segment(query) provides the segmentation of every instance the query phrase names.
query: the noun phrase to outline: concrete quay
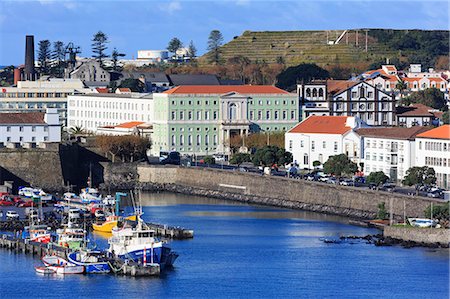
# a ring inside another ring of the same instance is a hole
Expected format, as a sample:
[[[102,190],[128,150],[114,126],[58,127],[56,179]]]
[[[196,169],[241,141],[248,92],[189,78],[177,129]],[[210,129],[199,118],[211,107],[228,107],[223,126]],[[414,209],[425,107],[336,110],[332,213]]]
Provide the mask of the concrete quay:
[[[383,228],[383,234],[384,238],[390,238],[401,241],[413,242],[425,245],[426,246],[432,245],[436,245],[441,247],[448,248],[450,243],[450,229],[436,228],[423,228],[404,226],[387,226]]]

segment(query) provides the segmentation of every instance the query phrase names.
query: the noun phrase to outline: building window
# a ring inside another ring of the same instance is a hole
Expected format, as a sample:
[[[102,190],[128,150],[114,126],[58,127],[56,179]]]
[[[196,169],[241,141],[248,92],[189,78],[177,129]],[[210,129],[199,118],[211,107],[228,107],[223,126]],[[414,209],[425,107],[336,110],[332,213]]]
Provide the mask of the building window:
[[[214,146],[215,145],[217,145],[218,140],[217,135],[213,135]]]
[[[213,120],[217,120],[218,119],[218,115],[217,111],[213,111]]]
[[[20,126],[19,129],[20,132],[23,132],[24,128],[23,126]]]
[[[11,132],[11,127],[9,126],[7,126],[6,130],[7,132]]]
[[[197,135],[196,139],[196,143],[198,147],[201,143],[201,135]]]
[[[304,146],[304,142],[302,139],[300,143],[301,148],[305,147]]]
[[[201,120],[201,111],[197,111],[196,114],[196,120]]]
[[[250,111],[249,116],[250,120],[253,120],[254,118],[254,112],[252,111]]]
[[[262,111],[260,111],[262,110],[258,111],[258,120],[261,120],[262,118]]]
[[[327,148],[326,147],[326,141],[323,141],[323,149]]]
[[[282,115],[283,120],[286,120],[287,118],[287,113],[288,112],[284,111],[283,110]]]
[[[304,163],[302,164],[306,165],[309,165],[309,158],[307,154],[304,154]]]
[[[184,111],[180,111],[179,116],[180,114],[180,120],[184,120]]]
[[[184,135],[180,135],[179,140],[180,138],[180,145],[183,146],[184,144]]]
[[[289,140],[289,151],[292,151],[293,145],[293,141],[291,140]]]
[[[192,135],[188,135],[188,145],[191,146],[192,144]]]
[[[314,151],[315,149],[315,141],[311,141],[311,150]]]
[[[172,120],[176,120],[176,113],[177,112],[173,111],[171,113],[171,118]]]
[[[266,111],[266,120],[270,120],[270,111]]]
[[[274,114],[274,119],[277,120],[279,119],[279,111],[275,111]]]
[[[334,142],[334,152],[337,152],[338,150],[338,142]]]
[[[205,111],[205,120],[209,120],[209,111]]]
[[[171,145],[174,146],[176,145],[176,137],[177,136],[173,135],[171,137],[172,142],[171,140]]]
[[[295,118],[295,111],[291,111],[291,119],[294,120]]]
[[[192,120],[192,111],[188,111],[188,120]]]

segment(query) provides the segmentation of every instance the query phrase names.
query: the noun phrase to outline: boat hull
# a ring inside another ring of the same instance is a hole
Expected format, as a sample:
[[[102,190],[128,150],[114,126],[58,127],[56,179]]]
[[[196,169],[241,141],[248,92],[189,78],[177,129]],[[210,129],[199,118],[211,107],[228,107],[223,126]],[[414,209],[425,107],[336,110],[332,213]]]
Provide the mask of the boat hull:
[[[55,272],[54,270],[49,268],[50,267],[42,266],[40,267],[35,267],[36,272],[42,274],[54,274]]]
[[[169,247],[161,246],[163,247],[157,247],[153,249],[153,260],[152,257],[152,248],[145,248],[146,255],[145,259],[147,264],[154,263],[158,263],[163,270],[166,267],[172,267],[174,263],[178,256],[174,251],[173,253]],[[124,254],[118,254],[119,258],[126,260],[132,260],[139,263],[144,264],[144,249],[140,249],[138,250],[130,251]]]
[[[110,272],[111,270],[110,266],[108,262],[94,262],[90,263],[88,262],[84,262],[77,260],[77,252],[73,252],[68,255],[68,261],[72,263],[79,266],[83,266],[85,267],[85,271],[86,273],[99,274],[105,274]]]
[[[106,232],[111,233],[114,227],[116,227],[118,222],[117,220],[113,220],[111,221],[107,221],[101,224],[92,224],[94,230],[97,231],[102,232]],[[134,221],[138,220],[137,219],[135,215],[131,215],[133,216],[126,217],[125,220]]]
[[[48,266],[48,268],[54,271],[58,274],[66,275],[67,274],[83,274],[85,269],[84,266],[73,266],[67,265],[65,266]]]

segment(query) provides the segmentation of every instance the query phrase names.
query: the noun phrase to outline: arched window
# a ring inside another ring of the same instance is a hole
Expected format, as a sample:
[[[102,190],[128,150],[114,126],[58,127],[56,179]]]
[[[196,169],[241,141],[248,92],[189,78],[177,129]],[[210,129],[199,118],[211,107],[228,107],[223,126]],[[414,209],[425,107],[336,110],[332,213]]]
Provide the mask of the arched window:
[[[317,89],[315,88],[314,87],[312,93],[313,97],[317,97]]]
[[[324,95],[323,89],[321,89],[323,88],[319,89],[319,97],[323,97]]]
[[[310,88],[307,88],[306,91],[306,95],[307,97],[311,97],[311,92]]]
[[[361,86],[360,89],[360,97],[365,97],[365,90],[364,86]]]
[[[229,106],[229,120],[233,120],[237,119],[237,107],[235,103],[231,103]]]

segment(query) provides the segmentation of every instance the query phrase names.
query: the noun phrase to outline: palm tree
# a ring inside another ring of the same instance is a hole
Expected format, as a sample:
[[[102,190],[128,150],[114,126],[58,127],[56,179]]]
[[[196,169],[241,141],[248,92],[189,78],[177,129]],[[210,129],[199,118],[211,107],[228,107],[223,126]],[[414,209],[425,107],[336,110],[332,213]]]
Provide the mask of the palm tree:
[[[407,89],[407,85],[405,81],[403,81],[400,79],[398,79],[398,80],[395,87],[398,91],[399,89],[400,95],[400,99],[404,98],[403,97],[403,91]]]
[[[70,133],[74,135],[78,135],[83,134],[85,133],[84,129],[80,126],[74,126],[76,127],[71,127],[69,130]]]

